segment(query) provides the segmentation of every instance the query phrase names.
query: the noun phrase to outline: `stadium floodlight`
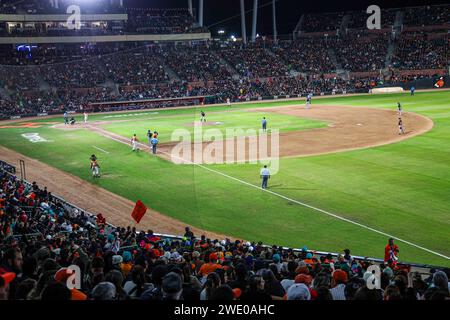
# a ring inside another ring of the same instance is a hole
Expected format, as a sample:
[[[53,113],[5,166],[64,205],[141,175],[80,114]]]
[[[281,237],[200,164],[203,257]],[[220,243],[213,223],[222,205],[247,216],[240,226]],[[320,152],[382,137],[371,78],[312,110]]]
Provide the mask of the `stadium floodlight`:
[[[218,34],[222,35],[225,34],[225,30],[221,29],[222,30],[218,30]]]
[[[230,36],[230,37],[232,41],[235,41],[233,42],[237,41],[236,37],[233,35]]]

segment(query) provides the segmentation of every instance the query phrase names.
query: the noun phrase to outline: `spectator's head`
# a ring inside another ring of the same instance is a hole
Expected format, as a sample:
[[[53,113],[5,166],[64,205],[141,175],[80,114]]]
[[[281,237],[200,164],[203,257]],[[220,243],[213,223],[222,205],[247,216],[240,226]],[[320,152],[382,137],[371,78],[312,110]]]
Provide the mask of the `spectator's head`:
[[[358,277],[353,277],[348,280],[348,281],[345,288],[345,295],[347,300],[353,300],[354,296],[358,289],[365,286],[365,281]]]
[[[209,300],[218,301],[230,301],[234,300],[234,293],[230,286],[226,285],[221,285],[215,289],[211,296]]]
[[[93,300],[114,300],[116,296],[116,288],[113,283],[107,282],[101,282],[93,288],[91,295]]]
[[[287,296],[287,300],[310,300],[311,296],[310,292],[308,288],[305,284],[301,283],[295,283],[288,289]]]
[[[19,273],[22,271],[23,261],[22,253],[20,249],[16,247],[15,247],[8,249],[5,254],[4,259],[8,267],[9,266],[15,273]]]
[[[173,272],[170,272],[163,278],[162,283],[161,289],[162,289],[163,298],[167,300],[179,300],[181,296],[182,292],[182,280],[181,276],[177,273]]]
[[[58,282],[52,282],[47,285],[43,291],[41,296],[41,300],[46,301],[67,301],[71,300],[72,294],[71,296],[71,291],[68,289],[66,285]]]
[[[332,277],[333,277],[333,281],[335,285],[344,284],[346,284],[348,279],[348,276],[346,272],[342,270],[339,269],[334,271]]]
[[[438,271],[433,274],[433,279],[432,279],[434,287],[435,287],[442,290],[449,290],[448,283],[448,279],[446,273],[442,271]]]
[[[328,273],[320,273],[314,278],[313,283],[313,287],[316,289],[323,287],[330,288],[331,281],[331,277],[330,276]]]
[[[401,300],[402,298],[400,294],[400,291],[398,287],[394,285],[390,285],[385,289],[384,294],[384,300]]]
[[[17,288],[15,295],[15,299],[18,300],[27,300],[28,298],[29,293],[36,287],[37,283],[37,281],[33,279],[29,278],[21,282]]]

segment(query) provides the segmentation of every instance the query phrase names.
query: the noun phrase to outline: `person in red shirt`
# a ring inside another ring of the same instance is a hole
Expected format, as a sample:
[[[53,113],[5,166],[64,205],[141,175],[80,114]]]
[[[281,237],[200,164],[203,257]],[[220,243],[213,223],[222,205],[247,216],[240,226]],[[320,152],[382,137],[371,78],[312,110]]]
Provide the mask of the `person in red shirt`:
[[[399,251],[398,246],[394,244],[394,239],[392,238],[390,238],[387,245],[385,247],[385,251],[384,262],[396,262],[398,258],[397,257]]]

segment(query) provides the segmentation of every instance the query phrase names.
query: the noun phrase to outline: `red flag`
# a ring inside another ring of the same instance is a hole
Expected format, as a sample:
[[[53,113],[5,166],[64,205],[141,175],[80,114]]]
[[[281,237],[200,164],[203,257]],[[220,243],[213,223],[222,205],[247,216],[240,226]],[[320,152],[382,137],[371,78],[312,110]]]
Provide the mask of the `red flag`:
[[[137,222],[135,223],[139,223],[142,218],[146,212],[147,210],[147,208],[139,199],[136,203],[136,204],[131,215],[131,217]]]

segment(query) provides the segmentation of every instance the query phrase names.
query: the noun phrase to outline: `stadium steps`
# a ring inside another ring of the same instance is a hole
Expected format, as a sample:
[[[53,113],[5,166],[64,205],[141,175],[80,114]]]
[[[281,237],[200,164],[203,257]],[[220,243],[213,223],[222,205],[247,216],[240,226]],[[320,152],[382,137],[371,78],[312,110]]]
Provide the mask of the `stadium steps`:
[[[304,24],[305,18],[305,14],[302,14],[298,21],[296,26],[294,30],[293,31],[293,39],[296,40],[298,34],[300,34]]]
[[[228,71],[232,76],[233,77],[239,77],[239,75],[237,71],[220,55],[219,54],[215,54],[217,57],[220,63],[221,64],[225,66]]]
[[[163,62],[163,67],[165,72],[166,72],[170,79],[171,80],[182,81],[178,74],[172,69],[167,65],[164,63]]]

